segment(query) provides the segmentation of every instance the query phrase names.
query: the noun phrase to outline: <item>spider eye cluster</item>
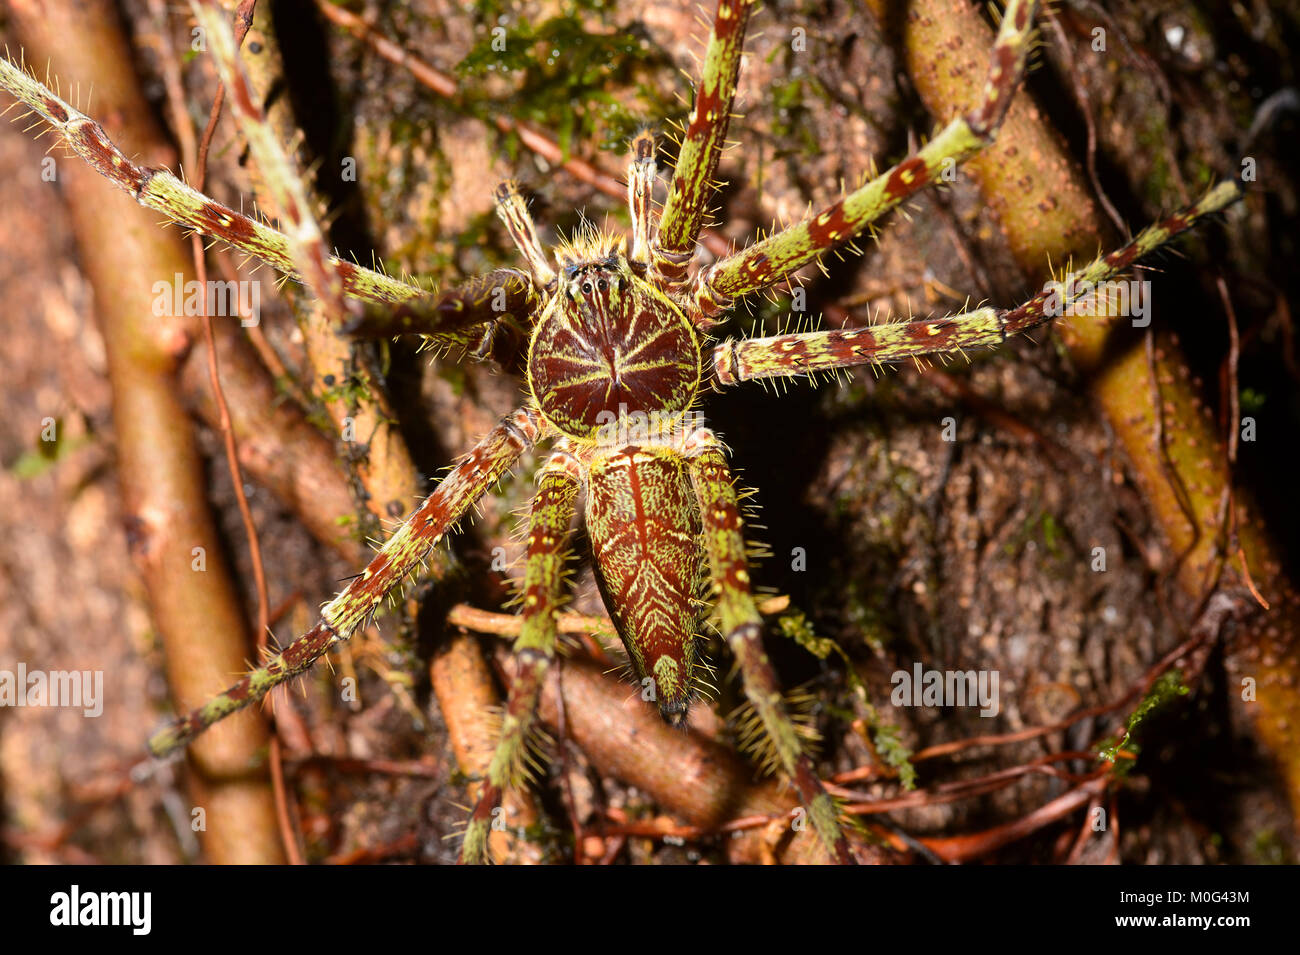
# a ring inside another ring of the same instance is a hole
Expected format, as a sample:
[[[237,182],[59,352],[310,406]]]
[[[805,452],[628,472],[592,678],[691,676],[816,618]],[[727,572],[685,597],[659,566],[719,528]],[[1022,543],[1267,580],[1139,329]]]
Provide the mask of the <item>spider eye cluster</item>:
[[[626,283],[621,273],[626,266],[626,260],[612,254],[603,258],[591,258],[575,261],[561,262],[564,281],[564,292],[569,301],[586,300],[588,304],[592,303],[594,295],[600,298],[617,294]]]
[[[583,271],[569,281],[567,290],[570,299],[583,298],[589,298],[594,294],[605,294],[611,292],[617,293],[620,286],[620,278],[615,274],[611,274],[602,270],[594,269],[589,272]]]

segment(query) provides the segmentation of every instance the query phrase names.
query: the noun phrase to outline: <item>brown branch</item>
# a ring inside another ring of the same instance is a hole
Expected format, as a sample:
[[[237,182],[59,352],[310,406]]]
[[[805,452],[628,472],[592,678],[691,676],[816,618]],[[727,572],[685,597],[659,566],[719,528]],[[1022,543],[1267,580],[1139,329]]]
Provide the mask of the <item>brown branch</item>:
[[[368,561],[368,552],[352,528],[340,524],[339,518],[353,515],[355,506],[347,476],[330,443],[292,402],[284,399],[235,322],[221,322],[215,329],[215,341],[240,463],[251,478],[297,516],[311,535],[356,567]],[[215,427],[218,412],[206,372],[207,345],[199,341],[188,356],[180,374],[188,406]]]
[[[496,716],[500,709],[501,701],[479,644],[474,637],[462,633],[453,635],[439,647],[430,663],[430,679],[444,719],[457,763],[462,772],[473,779],[485,778],[494,749],[499,722]],[[546,860],[542,847],[511,837],[507,831],[493,831],[488,838],[493,859],[533,865]],[[531,793],[515,787],[502,797],[505,817],[510,827],[532,827],[540,817]],[[471,805],[478,800],[480,784],[474,783],[467,788]]]
[[[1149,368],[1141,344],[1117,325],[1100,319],[1057,326],[1059,332],[1132,465],[1133,474],[1173,553],[1186,553],[1176,573],[1180,588],[1196,603],[1204,602],[1206,581],[1217,578],[1216,565],[1223,560],[1215,520],[1218,503],[1233,474],[1172,333],[1158,333]],[[997,142],[962,168],[972,174],[1026,276],[1032,281],[1042,280],[1046,261],[1090,260],[1098,248],[1116,244],[1080,171],[1030,97],[1023,92],[1016,96]],[[1300,669],[1300,599],[1246,494],[1235,495],[1244,574],[1225,574],[1219,587],[1251,586],[1275,611],[1249,619],[1229,648],[1230,670],[1256,678],[1259,702],[1247,705],[1259,739],[1279,764],[1295,818],[1300,816],[1300,686],[1294,676]],[[961,0],[916,0],[900,28],[907,64],[923,102],[942,118],[973,103],[980,93],[976,82],[991,33],[975,7]],[[883,0],[869,2],[879,16],[885,11]],[[1166,474],[1161,461],[1166,458],[1176,481]],[[1179,485],[1187,490],[1187,501],[1180,501]]]
[[[419,837],[414,834],[407,834],[389,843],[374,846],[357,848],[350,851],[329,857],[325,863],[332,865],[357,865],[374,864],[390,859],[415,855],[419,850]]]
[[[755,769],[698,728],[696,715],[686,732],[666,726],[629,686],[603,675],[601,665],[581,659],[566,659],[563,664],[563,688],[566,716],[566,735],[584,752],[599,772],[623,780],[703,834],[729,832],[739,819],[762,817],[766,823],[779,819],[783,835],[793,835],[778,851],[785,862],[825,862],[826,857],[810,828],[791,834],[790,819],[797,802],[794,792],[775,781],[755,782]],[[766,850],[760,833],[747,828],[741,837],[726,840],[725,849],[731,862],[758,862]],[[545,687],[540,710],[543,721],[553,728],[558,724],[558,685],[554,674]],[[864,845],[855,847],[862,861],[885,861],[884,854]],[[497,661],[508,671],[513,662],[502,648]]]
[[[480,633],[506,637],[518,636],[522,628],[522,619],[519,615],[499,613],[482,610],[466,604],[459,604],[451,607],[447,618],[449,623]],[[587,635],[603,634],[614,635],[614,628],[608,617],[570,613],[560,613],[557,618],[557,629],[562,634]],[[790,597],[782,595],[763,599],[758,602],[760,613],[770,616],[784,612],[790,605]]]
[[[208,377],[217,412],[217,429],[222,438],[236,502],[245,531],[256,597],[256,643],[260,652],[265,653],[270,630],[269,594],[258,535],[244,489],[237,443],[222,383],[215,344],[212,318],[207,309],[207,297],[200,295],[200,316],[204,342],[207,347]],[[290,864],[299,865],[304,863],[291,817],[285,784],[280,739],[272,733],[269,750],[269,768],[282,843]],[[219,84],[196,156],[185,158],[192,161],[194,189],[202,191],[206,180],[208,151],[220,116],[225,89]],[[201,236],[196,232],[191,234],[190,243],[196,278],[201,289],[208,289],[207,265]],[[237,46],[241,44],[250,24],[255,0],[241,0],[236,13],[235,37]],[[185,126],[189,126],[188,113],[181,104],[175,104],[178,117]]]
[[[248,648],[247,627],[208,506],[203,471],[188,416],[176,396],[177,357],[197,330],[186,319],[160,320],[152,316],[153,281],[190,272],[181,244],[157,229],[156,216],[101,182],[93,171],[68,162],[60,168],[82,259],[94,291],[108,358],[129,549],[144,581],[155,623],[163,637],[169,680],[177,708],[190,709],[227,684],[229,673],[242,669]],[[97,108],[111,135],[145,153],[156,166],[172,158],[140,94],[115,9],[108,2],[37,4],[24,0],[9,5],[30,58],[50,61],[53,71],[96,77]],[[219,728],[190,749],[190,785],[195,805],[205,810],[204,846],[213,862],[282,862],[271,791],[259,762],[268,741],[264,721],[251,711]],[[200,553],[206,569],[194,569]]]
[[[336,772],[363,775],[372,774],[379,775],[437,779],[443,774],[443,767],[432,759],[410,760],[369,759],[335,757],[323,754],[313,754],[304,758],[290,759],[290,768],[296,770],[306,767],[326,768]]]
[[[1108,775],[1097,777],[1067,792],[1059,797],[1018,819],[977,833],[943,838],[925,838],[918,840],[945,861],[952,863],[968,862],[1028,836],[1042,828],[1067,816],[1105,791],[1112,777]]]

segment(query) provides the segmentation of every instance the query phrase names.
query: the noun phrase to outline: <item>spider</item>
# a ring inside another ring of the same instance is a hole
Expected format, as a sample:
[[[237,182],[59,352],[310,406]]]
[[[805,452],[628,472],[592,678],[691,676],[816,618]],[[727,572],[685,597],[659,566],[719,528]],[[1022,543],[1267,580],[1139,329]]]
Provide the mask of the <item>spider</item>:
[[[741,505],[723,444],[697,412],[705,393],[747,381],[802,376],[995,346],[1059,317],[1064,309],[1201,219],[1237,200],[1241,189],[1230,181],[1015,308],[980,307],[916,321],[718,341],[712,333],[738,301],[776,285],[867,231],[876,220],[991,143],[1023,78],[1038,5],[1032,0],[1010,0],[993,44],[982,100],[911,155],[822,210],[745,248],[694,269],[697,247],[729,123],[752,0],[719,0],[667,198],[655,214],[656,145],[648,131],[633,138],[626,180],[633,232],[629,238],[587,227],[547,257],[518,184],[506,181],[495,189],[496,210],[527,268],[498,270],[435,296],[327,254],[301,184],[258,107],[224,12],[213,0],[193,3],[236,115],[282,212],[285,234],[203,196],[166,171],[135,165],[85,116],[8,61],[0,61],[0,83],[58,130],[71,148],[140,203],[199,233],[221,239],[303,282],[336,315],[362,320],[353,298],[421,317],[427,335],[466,344],[520,368],[527,381],[527,402],[484,436],[386,542],[363,572],[322,609],[317,625],[223,693],[153,736],[148,746],[156,757],[179,751],[200,732],[302,672],[371,619],[385,598],[420,566],[431,550],[525,454],[550,442],[528,518],[516,670],[493,759],[465,832],[463,860],[487,861],[487,837],[504,792],[522,778],[543,683],[557,656],[557,625],[575,520],[581,507],[599,590],[639,682],[668,725],[683,725],[702,676],[698,636],[712,608],[780,772],[791,781],[829,858],[846,865],[856,861],[845,828],[804,747],[762,643],[762,624],[751,586]],[[527,350],[512,349],[504,327],[503,314],[525,319]]]

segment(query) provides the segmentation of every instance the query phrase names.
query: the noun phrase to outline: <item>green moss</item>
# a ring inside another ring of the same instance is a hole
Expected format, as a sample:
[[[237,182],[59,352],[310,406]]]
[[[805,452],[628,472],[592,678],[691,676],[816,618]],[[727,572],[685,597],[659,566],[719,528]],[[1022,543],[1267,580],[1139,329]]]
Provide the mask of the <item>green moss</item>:
[[[1041,544],[1044,552],[1052,559],[1059,560],[1066,556],[1065,544],[1067,536],[1059,521],[1051,514],[1044,511],[1033,511],[1015,535],[1003,545],[1003,552],[1008,558],[1020,554],[1031,540]]]
[[[480,38],[456,67],[465,108],[489,122],[502,113],[553,132],[567,158],[576,142],[593,142],[602,150],[622,152],[637,129],[648,122],[660,123],[678,110],[675,104],[663,101],[649,83],[651,69],[668,66],[667,60],[638,29],[611,23],[608,13],[614,6],[606,0],[572,0],[563,13],[535,23],[506,8],[499,0],[479,0],[475,9],[483,25]],[[488,94],[485,80],[504,76],[512,82],[513,92],[503,98]],[[613,93],[630,87],[636,93],[637,109],[629,109]],[[516,136],[507,136],[506,147],[514,160],[521,148]],[[587,24],[594,22],[603,29],[589,32]]]
[[[1168,158],[1167,144],[1171,135],[1165,116],[1153,107],[1146,115],[1147,120],[1138,133],[1137,140],[1151,160],[1151,169],[1143,181],[1146,199],[1158,209],[1170,206],[1170,198],[1177,194],[1173,171]]]
[[[320,393],[320,400],[326,403],[340,402],[350,408],[372,401],[370,389],[364,379],[359,375],[348,375],[340,379],[336,378],[333,383],[325,382],[325,386]]]
[[[1163,674],[1127,718],[1125,730],[1121,737],[1107,739],[1098,744],[1098,758],[1112,762],[1116,775],[1124,775],[1131,770],[1135,762],[1132,758],[1120,758],[1121,750],[1135,755],[1140,749],[1134,738],[1142,724],[1152,713],[1172,700],[1189,693],[1190,689],[1181,683],[1181,671],[1172,670]]]
[[[883,762],[897,772],[900,783],[905,791],[913,791],[916,787],[916,770],[911,761],[912,752],[901,740],[899,728],[895,725],[878,722],[873,719],[871,724],[872,740],[877,753]]]
[[[866,687],[857,673],[850,656],[830,637],[818,637],[811,622],[801,610],[793,609],[779,617],[778,623],[782,633],[819,659],[826,660],[833,652],[844,661],[846,676],[863,711],[873,745],[881,761],[896,771],[905,790],[915,789],[916,771],[910,761],[911,751],[901,741],[899,727],[882,721],[876,709],[870,702]],[[854,718],[854,714],[846,712],[841,717],[850,720]]]
[[[455,248],[459,250],[474,249],[482,249],[484,237],[492,234],[500,228],[499,220],[494,210],[488,210],[470,219],[463,230],[457,234],[454,240]],[[518,265],[518,253],[512,245],[507,249],[493,249],[498,254],[487,256],[489,268],[512,266]],[[449,261],[455,261],[449,256]]]
[[[1241,413],[1257,413],[1262,409],[1266,402],[1266,395],[1251,388],[1244,388],[1240,390],[1239,402]]]
[[[1050,513],[1044,513],[1041,522],[1043,541],[1048,553],[1054,558],[1063,557],[1063,549],[1061,543],[1064,538],[1063,530],[1055,518]]]
[[[849,585],[846,600],[847,621],[860,632],[866,645],[877,655],[883,655],[896,636],[895,629],[889,624],[892,617],[891,610],[881,591],[871,587],[867,587],[865,596],[858,582],[852,581]]]
[[[439,363],[439,378],[451,388],[454,395],[459,398],[465,395],[468,384],[468,371],[465,363],[445,361]]]
[[[90,442],[91,435],[82,435],[69,440],[64,438],[64,422],[62,418],[57,418],[54,424],[55,439],[51,441],[38,439],[33,448],[25,451],[9,466],[10,473],[22,481],[40,476],[52,468],[60,461],[67,458],[72,452]]]
[[[779,142],[798,144],[796,148],[788,148],[777,155],[802,155],[808,157],[817,155],[822,147],[810,122],[810,112],[807,105],[813,98],[826,99],[825,91],[816,80],[808,76],[798,76],[786,81],[777,81],[768,86],[767,90],[772,112],[772,135]]]
[[[802,611],[794,610],[781,616],[777,621],[783,635],[793,640],[800,646],[819,659],[825,659],[837,648],[835,642],[829,638],[820,638],[816,636],[811,623]]]

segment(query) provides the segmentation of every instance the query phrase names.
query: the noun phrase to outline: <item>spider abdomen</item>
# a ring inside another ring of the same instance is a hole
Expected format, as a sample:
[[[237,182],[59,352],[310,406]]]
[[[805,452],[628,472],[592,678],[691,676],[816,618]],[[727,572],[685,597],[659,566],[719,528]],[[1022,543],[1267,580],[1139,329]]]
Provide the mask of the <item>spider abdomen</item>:
[[[546,418],[569,437],[613,447],[628,443],[627,434],[671,434],[696,397],[701,373],[700,344],[692,323],[665,294],[635,274],[620,252],[602,258],[565,265],[561,282],[539,320],[530,345],[528,375],[534,398]]]
[[[664,446],[632,446],[597,453],[589,460],[585,519],[593,553],[595,574],[606,607],[624,644],[644,697],[656,703],[665,722],[679,726],[685,721],[692,692],[697,655],[696,638],[703,604],[700,597],[705,577],[704,554],[700,547],[701,523],[685,458]]]

